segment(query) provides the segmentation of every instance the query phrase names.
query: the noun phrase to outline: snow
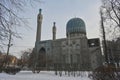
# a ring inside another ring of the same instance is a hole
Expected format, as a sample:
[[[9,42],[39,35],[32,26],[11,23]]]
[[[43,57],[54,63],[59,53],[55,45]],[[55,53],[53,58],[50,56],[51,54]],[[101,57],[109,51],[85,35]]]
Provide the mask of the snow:
[[[41,71],[39,74],[35,73],[36,74],[32,73],[32,71],[22,71],[20,72],[15,75],[11,75],[4,73],[0,73],[0,80],[92,80],[87,77],[87,73],[85,72],[81,74],[83,75],[79,76],[77,76],[73,77],[75,76],[70,76],[62,74],[64,75],[61,77],[58,75],[54,75],[56,74],[52,71]]]

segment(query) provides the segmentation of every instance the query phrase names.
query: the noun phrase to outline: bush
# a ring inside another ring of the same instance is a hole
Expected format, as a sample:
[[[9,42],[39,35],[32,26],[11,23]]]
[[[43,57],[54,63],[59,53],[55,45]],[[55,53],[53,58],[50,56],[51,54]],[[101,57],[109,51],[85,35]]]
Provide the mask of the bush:
[[[3,71],[6,73],[16,75],[14,74],[18,73],[21,69],[17,67],[5,67],[7,68],[3,68]]]
[[[111,66],[102,66],[97,68],[88,76],[93,80],[120,80],[120,76],[119,69]]]

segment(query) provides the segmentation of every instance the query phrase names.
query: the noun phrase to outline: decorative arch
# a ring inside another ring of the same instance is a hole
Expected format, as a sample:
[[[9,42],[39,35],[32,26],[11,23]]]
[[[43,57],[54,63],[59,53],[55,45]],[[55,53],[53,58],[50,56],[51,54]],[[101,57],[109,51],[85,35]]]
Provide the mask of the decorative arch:
[[[38,66],[41,67],[46,67],[46,51],[44,47],[40,48],[38,56]]]
[[[46,54],[46,51],[44,47],[42,47],[41,49],[40,47],[39,53],[42,54]]]

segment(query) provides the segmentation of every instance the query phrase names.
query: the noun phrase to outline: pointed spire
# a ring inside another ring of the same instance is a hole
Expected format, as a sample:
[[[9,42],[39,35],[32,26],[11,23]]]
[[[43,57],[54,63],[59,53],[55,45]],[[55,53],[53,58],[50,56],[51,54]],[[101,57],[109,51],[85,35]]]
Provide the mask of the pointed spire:
[[[56,22],[53,22],[53,26],[57,25],[56,24]]]
[[[39,9],[39,13],[41,14],[42,10],[43,9]]]

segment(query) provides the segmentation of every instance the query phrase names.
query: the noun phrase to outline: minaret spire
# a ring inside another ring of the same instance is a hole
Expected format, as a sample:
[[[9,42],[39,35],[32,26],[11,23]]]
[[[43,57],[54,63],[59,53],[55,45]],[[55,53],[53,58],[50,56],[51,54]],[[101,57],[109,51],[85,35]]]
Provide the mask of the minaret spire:
[[[41,39],[41,33],[42,21],[43,17],[41,13],[42,11],[42,9],[39,9],[39,12],[37,18],[37,28],[36,39],[36,43],[38,43]]]
[[[41,14],[42,9],[39,9],[39,14]]]
[[[53,40],[57,39],[56,38],[56,22],[53,22],[53,30],[52,28],[53,36]]]

